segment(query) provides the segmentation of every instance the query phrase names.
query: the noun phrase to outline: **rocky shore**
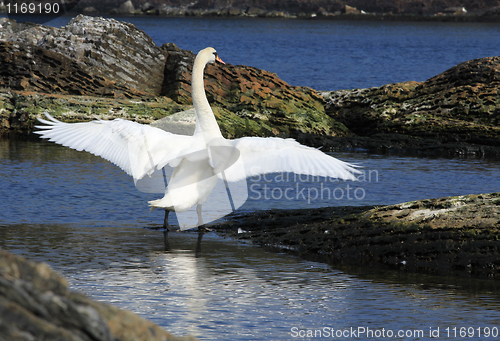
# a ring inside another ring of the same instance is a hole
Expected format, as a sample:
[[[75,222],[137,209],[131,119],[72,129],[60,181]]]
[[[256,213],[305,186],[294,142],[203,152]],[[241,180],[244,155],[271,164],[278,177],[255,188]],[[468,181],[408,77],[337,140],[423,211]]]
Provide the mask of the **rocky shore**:
[[[246,240],[259,245],[308,257],[313,256],[338,266],[347,265],[379,266],[411,272],[423,272],[441,275],[495,277],[500,276],[500,193],[485,194],[422,200],[381,207],[332,207],[316,209],[292,210],[270,210],[230,216],[224,222],[209,226],[218,232],[240,240]]]
[[[35,263],[0,249],[0,339],[12,341],[47,340],[88,341],[191,341],[198,340],[192,336],[178,337],[165,331],[156,325],[143,319],[131,312],[122,310],[113,306],[91,300],[81,293],[70,291],[66,280],[55,272],[46,263]]]
[[[500,153],[499,123],[500,103],[496,95],[499,84],[500,57],[491,57],[465,62],[424,82],[406,82],[374,88],[320,92],[309,88],[292,86],[281,80],[273,73],[242,65],[210,65],[206,71],[206,92],[225,137],[258,136],[292,137],[305,144],[323,148],[328,151],[361,149],[369,151],[407,153],[419,155],[434,154],[456,156],[499,157]],[[0,136],[30,136],[37,117],[47,112],[61,120],[74,122],[99,118],[110,119],[122,117],[144,123],[149,123],[169,115],[191,110],[190,75],[194,54],[170,44],[157,47],[150,37],[130,24],[114,20],[79,15],[66,26],[59,28],[0,19]]]
[[[276,18],[291,18],[357,20],[415,20],[438,21],[498,21],[500,17],[500,8],[497,1],[483,1],[473,0],[465,1],[455,0],[441,1],[419,0],[389,0],[381,1],[359,0],[341,0],[329,1],[325,0],[293,1],[259,0],[202,0],[198,1],[178,0],[171,1],[157,0],[120,0],[108,1],[84,0],[65,1],[65,13],[93,15],[144,15],[177,16],[257,17]],[[5,3],[0,2],[0,12],[9,13],[9,9]],[[22,4],[21,0],[14,0],[10,3]]]
[[[500,85],[500,57],[490,57],[464,62],[424,82],[411,82],[391,84],[376,88],[326,92],[322,93],[327,114],[338,122],[342,123],[353,133],[361,137],[370,138],[372,146],[375,139],[393,138],[395,144],[402,148],[413,148],[414,152],[423,154],[433,152],[454,155],[500,155],[500,104],[497,93]],[[354,138],[353,146],[357,143]]]

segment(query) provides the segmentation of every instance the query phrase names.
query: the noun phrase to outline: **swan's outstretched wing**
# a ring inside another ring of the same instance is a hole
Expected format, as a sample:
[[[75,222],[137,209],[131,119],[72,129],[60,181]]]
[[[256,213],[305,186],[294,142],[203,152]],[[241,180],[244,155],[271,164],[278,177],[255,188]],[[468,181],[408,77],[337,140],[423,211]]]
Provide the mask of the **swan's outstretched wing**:
[[[81,151],[86,151],[103,158],[115,164],[136,180],[140,179],[147,174],[151,175],[159,161],[180,149],[189,148],[193,142],[193,137],[169,133],[160,129],[130,121],[119,119],[111,121],[100,120],[80,123],[62,123],[50,115],[46,114],[49,120],[39,119],[44,124],[35,127],[42,130],[34,132],[43,138],[47,138],[51,141]]]
[[[231,145],[239,150],[241,163],[237,161],[235,164],[224,171],[224,175],[228,181],[239,181],[245,178],[265,174],[272,173],[291,172],[299,174],[305,174],[313,176],[321,176],[351,180],[355,180],[355,174],[360,172],[355,166],[337,159],[328,155],[317,149],[302,145],[293,139],[246,137],[229,141]]]

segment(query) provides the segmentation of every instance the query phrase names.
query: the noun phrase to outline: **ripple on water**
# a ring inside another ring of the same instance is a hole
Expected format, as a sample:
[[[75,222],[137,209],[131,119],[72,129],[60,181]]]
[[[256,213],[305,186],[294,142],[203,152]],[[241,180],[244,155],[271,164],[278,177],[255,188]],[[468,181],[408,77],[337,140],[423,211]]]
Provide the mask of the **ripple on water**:
[[[210,233],[205,235],[201,244],[201,251],[197,251],[197,233],[170,233],[169,249],[165,250],[162,232],[143,229],[162,221],[162,212],[149,213],[146,204],[149,195],[134,192],[133,182],[115,167],[95,157],[46,143],[6,142],[2,140],[0,144],[0,197],[5,198],[0,215],[0,247],[32,259],[47,262],[69,279],[72,289],[84,291],[93,298],[136,312],[176,334],[192,334],[204,339],[253,340],[257,339],[290,340],[292,327],[305,329],[367,327],[393,329],[419,328],[425,330],[430,327],[495,326],[499,320],[498,291],[493,281],[465,280],[387,272],[382,274],[370,269],[337,268],[331,265],[302,260],[289,255],[268,252],[260,248],[227,240]],[[367,169],[378,170],[378,180],[359,182],[366,192],[366,197],[354,203],[360,205],[390,203],[440,196],[491,191],[491,178],[498,178],[498,162],[483,160],[455,160],[356,154],[339,154],[343,159],[361,163]],[[313,202],[301,201],[285,202],[272,198],[266,201],[249,199],[244,209],[320,206],[354,204],[350,199]],[[317,186],[317,183],[304,183],[304,186]],[[290,183],[270,184],[283,187]]]
[[[464,281],[428,276],[396,273],[378,274],[365,269],[336,270],[334,266],[300,259],[286,254],[272,253],[251,245],[239,244],[210,233],[203,237],[201,251],[197,251],[197,233],[169,233],[169,250],[164,250],[162,233],[143,229],[123,227],[105,228],[92,228],[75,225],[50,225],[40,226],[18,225],[3,227],[0,231],[1,247],[16,253],[48,262],[70,280],[72,289],[84,291],[93,298],[136,312],[176,334],[192,334],[204,339],[254,340],[259,339],[290,340],[291,328],[318,329],[329,327],[337,329],[364,326],[374,328],[397,329],[461,326],[465,324],[474,326],[493,325],[498,322],[498,295],[478,288],[486,282],[468,283],[472,290],[461,287]],[[454,285],[441,286],[444,280]]]

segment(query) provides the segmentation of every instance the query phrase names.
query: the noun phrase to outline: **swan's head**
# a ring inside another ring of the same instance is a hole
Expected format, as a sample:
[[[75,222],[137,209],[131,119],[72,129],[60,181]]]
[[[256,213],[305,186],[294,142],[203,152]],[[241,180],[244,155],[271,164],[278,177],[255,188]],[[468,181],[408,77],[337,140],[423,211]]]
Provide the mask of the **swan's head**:
[[[205,64],[218,62],[219,63],[225,64],[220,58],[218,55],[217,51],[213,48],[211,47],[207,47],[199,52],[196,58],[197,59],[201,58],[205,63]]]

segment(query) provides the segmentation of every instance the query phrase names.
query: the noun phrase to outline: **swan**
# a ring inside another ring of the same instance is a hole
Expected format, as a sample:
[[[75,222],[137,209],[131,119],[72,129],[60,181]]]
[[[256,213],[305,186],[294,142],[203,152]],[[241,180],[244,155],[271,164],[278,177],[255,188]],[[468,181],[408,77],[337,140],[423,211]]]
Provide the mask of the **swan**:
[[[135,183],[168,165],[174,169],[163,198],[149,201],[150,209],[160,208],[165,209],[164,228],[168,230],[168,215],[170,211],[183,212],[195,206],[198,217],[197,226],[203,225],[202,208],[219,179],[229,182],[241,181],[249,177],[270,173],[291,172],[316,176],[326,176],[355,181],[356,166],[336,159],[315,148],[304,146],[292,139],[252,137],[245,137],[237,139],[225,139],[222,135],[205,93],[204,84],[204,69],[208,63],[218,63],[225,64],[220,58],[214,48],[209,47],[200,51],[195,58],[192,73],[191,91],[196,121],[194,134],[190,136],[174,134],[154,127],[122,119],[106,120],[97,120],[80,123],[64,123],[45,113],[48,119],[37,118],[43,125],[37,125],[35,133],[51,141],[79,151],[86,151],[110,161],[134,178]]]

